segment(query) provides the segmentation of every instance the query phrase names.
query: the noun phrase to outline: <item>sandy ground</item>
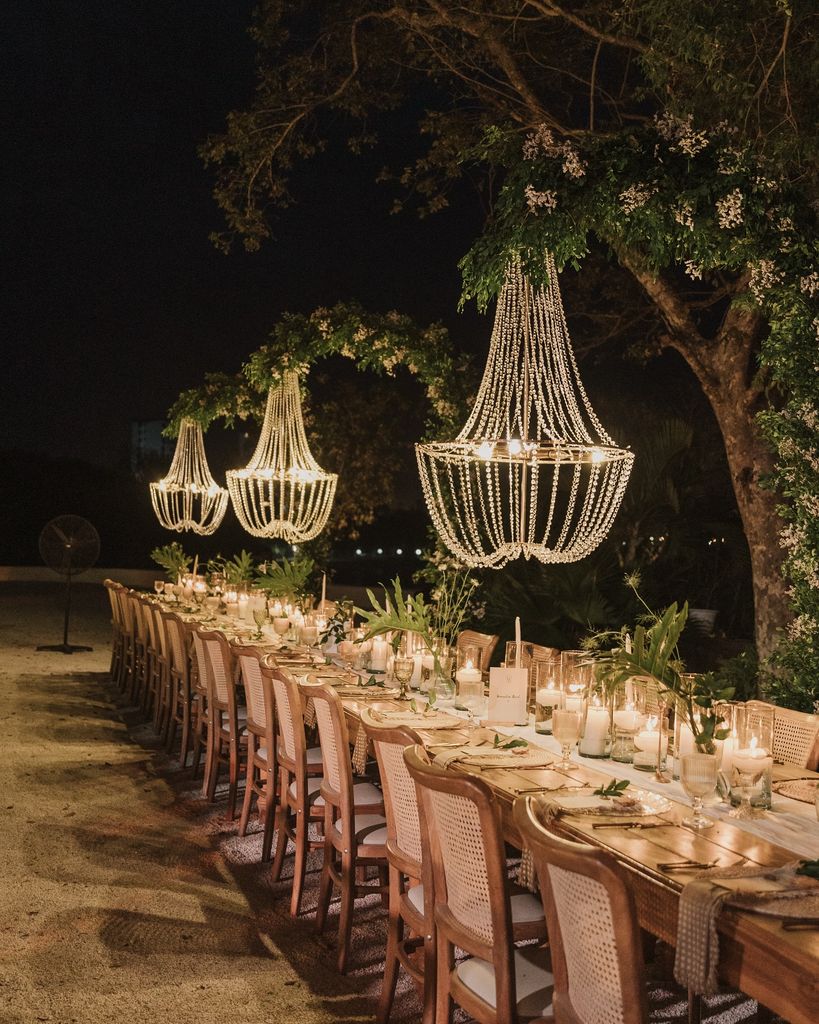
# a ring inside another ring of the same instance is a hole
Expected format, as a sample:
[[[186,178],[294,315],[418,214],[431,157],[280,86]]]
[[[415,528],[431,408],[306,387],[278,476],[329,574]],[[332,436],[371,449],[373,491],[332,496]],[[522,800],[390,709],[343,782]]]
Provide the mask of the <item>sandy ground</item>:
[[[70,639],[93,645],[94,651],[67,656],[34,651],[35,644],[61,641],[62,617],[59,587],[0,584],[0,898],[0,1024],[115,1024],[289,1023],[371,1021],[379,988],[386,922],[379,900],[371,898],[357,910],[351,973],[345,978],[335,973],[335,935],[317,936],[313,922],[320,855],[313,854],[301,919],[289,919],[289,881],[271,882],[268,866],[260,863],[261,835],[236,836],[236,825],[225,821],[224,801],[209,806],[201,797],[200,786],[159,750],[150,729],[122,701],[107,676],[109,629],[107,603],[102,587],[78,587]],[[683,1024],[686,1006],[679,989],[666,988],[667,964],[652,983],[652,1022]],[[756,1005],[728,996],[714,1002],[709,1024],[733,1024],[750,1019]],[[400,981],[392,1024],[418,1024],[421,1005],[405,980]]]

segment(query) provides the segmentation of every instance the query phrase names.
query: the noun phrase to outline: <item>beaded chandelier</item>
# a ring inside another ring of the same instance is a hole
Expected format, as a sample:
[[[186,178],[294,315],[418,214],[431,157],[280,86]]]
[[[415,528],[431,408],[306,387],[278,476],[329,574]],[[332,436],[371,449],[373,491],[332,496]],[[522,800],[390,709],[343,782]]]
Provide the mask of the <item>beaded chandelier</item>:
[[[290,543],[301,543],[315,538],[326,525],[335,495],[337,475],[323,471],[312,455],[305,434],[297,373],[290,371],[284,373],[281,383],[270,388],[260,437],[253,456],[245,469],[227,471],[227,483],[234,509],[244,529],[255,537],[280,538]]]
[[[200,535],[213,534],[224,518],[228,500],[228,491],[218,486],[210,471],[205,454],[202,427],[191,419],[182,419],[175,452],[168,474],[158,482],[150,483],[150,493],[155,514],[164,528],[179,532],[191,530]]]
[[[577,562],[595,549],[608,532],[621,503],[635,456],[617,445],[604,430],[586,396],[573,355],[552,255],[547,256],[548,285],[534,290],[516,260],[510,265],[498,303],[489,354],[478,396],[466,424],[454,441],[417,444],[416,453],[425,498],[438,534],[453,554],[468,566],[499,568],[521,555],[549,563]]]

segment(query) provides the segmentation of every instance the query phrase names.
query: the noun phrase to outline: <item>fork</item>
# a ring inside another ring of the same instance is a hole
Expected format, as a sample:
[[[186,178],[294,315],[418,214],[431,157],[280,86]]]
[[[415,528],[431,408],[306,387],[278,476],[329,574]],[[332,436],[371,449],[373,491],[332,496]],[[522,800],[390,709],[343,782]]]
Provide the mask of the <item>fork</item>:
[[[713,867],[719,863],[715,860],[710,862],[702,862],[690,860],[684,860],[680,861],[658,863],[657,868],[666,872],[706,869]]]

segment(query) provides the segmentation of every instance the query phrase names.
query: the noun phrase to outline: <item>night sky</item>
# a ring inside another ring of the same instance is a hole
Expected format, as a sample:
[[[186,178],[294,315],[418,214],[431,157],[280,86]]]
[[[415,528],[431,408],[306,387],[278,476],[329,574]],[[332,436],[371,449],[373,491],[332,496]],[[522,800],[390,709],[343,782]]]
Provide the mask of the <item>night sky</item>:
[[[2,318],[12,362],[2,401],[2,448],[41,451],[113,465],[126,459],[129,420],[161,418],[180,390],[199,383],[205,370],[236,370],[284,310],[307,311],[345,299],[358,299],[379,310],[398,308],[424,322],[443,318],[457,336],[488,342],[489,321],[455,313],[459,284],[457,261],[480,229],[481,211],[471,195],[445,214],[426,220],[388,214],[393,191],[374,182],[375,173],[393,152],[403,159],[415,144],[411,119],[397,120],[385,151],[362,160],[338,147],[298,175],[295,206],[275,218],[275,236],[260,254],[220,254],[207,234],[224,226],[196,147],[210,132],[221,130],[227,111],[245,103],[253,84],[253,48],[247,33],[253,2],[204,0],[194,4],[88,2],[29,2],[3,5],[2,26],[8,87],[5,123],[4,289],[9,304]]]

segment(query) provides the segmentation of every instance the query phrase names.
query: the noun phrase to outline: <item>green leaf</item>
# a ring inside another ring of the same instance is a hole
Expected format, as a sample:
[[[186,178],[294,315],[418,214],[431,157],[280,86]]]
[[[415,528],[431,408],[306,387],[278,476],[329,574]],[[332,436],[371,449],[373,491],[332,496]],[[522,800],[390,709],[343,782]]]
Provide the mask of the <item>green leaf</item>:
[[[630,784],[629,780],[612,780],[609,784],[603,785],[594,791],[593,795],[599,796],[605,799],[619,796],[623,794]]]

